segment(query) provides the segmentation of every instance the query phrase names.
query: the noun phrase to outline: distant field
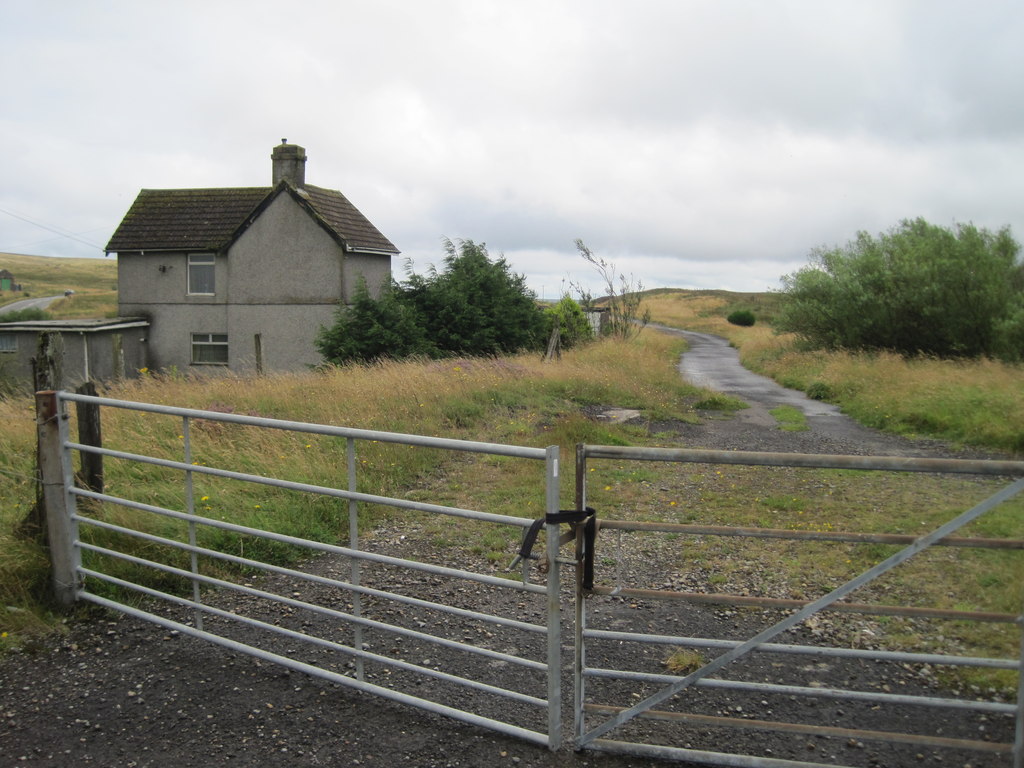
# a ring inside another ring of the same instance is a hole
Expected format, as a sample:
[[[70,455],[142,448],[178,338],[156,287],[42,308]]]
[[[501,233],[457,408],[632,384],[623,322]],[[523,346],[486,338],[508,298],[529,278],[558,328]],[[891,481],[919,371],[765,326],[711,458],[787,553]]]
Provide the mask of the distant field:
[[[62,258],[0,253],[0,269],[5,269],[12,273],[16,282],[23,286],[19,292],[0,291],[0,313],[5,305],[26,298],[59,295],[70,289],[76,293],[69,299],[55,302],[48,311],[54,318],[98,317],[117,315],[117,257],[95,258]]]

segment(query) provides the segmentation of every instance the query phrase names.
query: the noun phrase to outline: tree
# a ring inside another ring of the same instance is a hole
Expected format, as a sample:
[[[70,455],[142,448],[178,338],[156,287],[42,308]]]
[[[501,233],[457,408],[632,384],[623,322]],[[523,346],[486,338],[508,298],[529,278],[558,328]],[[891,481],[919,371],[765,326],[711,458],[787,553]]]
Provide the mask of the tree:
[[[539,349],[544,341],[545,319],[523,277],[513,274],[504,258],[491,261],[485,245],[463,240],[457,245],[445,239],[444,271],[432,267],[426,276],[411,274],[403,285],[393,284],[375,301],[362,283],[355,292],[352,305],[338,307],[334,327],[321,329],[317,342],[318,348],[326,361],[334,364],[418,355],[437,357],[449,355],[481,356],[507,354],[524,349]]]
[[[430,339],[442,353],[461,355],[495,355],[511,353],[526,349],[537,349],[544,344],[545,321],[534,294],[526,285],[524,276],[513,273],[504,258],[491,259],[485,245],[466,240],[455,243],[445,238],[445,270],[439,273],[433,268],[426,277],[411,275],[404,289],[408,300],[415,306]]]
[[[898,226],[876,238],[862,231],[843,248],[813,250],[809,266],[783,277],[782,306],[775,323],[776,330],[793,332],[810,346],[831,349],[886,349],[908,354],[926,354],[944,357],[990,355],[1019,360],[1022,350],[1012,340],[1024,336],[1024,293],[1021,286],[1020,248],[1006,227],[995,234],[967,223],[948,230],[919,219],[902,221]]]
[[[580,256],[597,270],[605,284],[607,296],[604,300],[608,311],[608,317],[604,327],[604,333],[626,339],[636,335],[650,320],[650,309],[641,310],[643,286],[641,282],[618,272],[614,264],[594,254],[581,239],[576,239],[575,244]],[[586,300],[590,295],[580,287],[573,285]]]
[[[555,305],[546,310],[551,331],[557,323],[559,329],[560,346],[565,349],[569,349],[582,343],[589,341],[593,338],[593,328],[590,321],[579,304],[571,296],[566,295]]]
[[[321,328],[316,340],[317,347],[324,359],[331,364],[340,364],[351,361],[366,362],[387,358],[398,359],[417,355],[432,356],[436,353],[412,307],[403,301],[398,287],[392,283],[385,287],[376,301],[371,297],[364,280],[360,280],[354,292],[352,305],[341,304],[336,312],[334,325],[329,328]]]

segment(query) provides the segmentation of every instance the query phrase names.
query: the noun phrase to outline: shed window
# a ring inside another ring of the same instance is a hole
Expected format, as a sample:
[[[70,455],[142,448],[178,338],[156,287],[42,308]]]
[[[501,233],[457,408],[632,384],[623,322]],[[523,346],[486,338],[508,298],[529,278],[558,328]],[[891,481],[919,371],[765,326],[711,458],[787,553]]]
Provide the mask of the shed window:
[[[215,260],[212,254],[193,254],[188,256],[188,294],[193,295],[215,295]]]
[[[192,357],[192,364],[215,364],[226,365],[228,361],[228,334],[200,333],[193,333],[191,337]]]
[[[17,352],[18,347],[17,344],[17,335],[12,333],[0,333],[0,353],[5,352]]]

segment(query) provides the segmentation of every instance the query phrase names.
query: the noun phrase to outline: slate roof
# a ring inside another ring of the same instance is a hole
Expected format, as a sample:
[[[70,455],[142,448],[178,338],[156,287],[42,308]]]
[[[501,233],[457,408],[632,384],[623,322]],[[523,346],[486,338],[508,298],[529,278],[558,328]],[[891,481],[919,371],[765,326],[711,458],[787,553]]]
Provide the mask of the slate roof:
[[[290,194],[333,237],[348,250],[399,253],[398,249],[340,192],[307,185],[300,190],[283,181],[276,187],[146,190],[141,191],[105,248],[107,254],[152,251],[218,251],[231,244],[279,194]]]

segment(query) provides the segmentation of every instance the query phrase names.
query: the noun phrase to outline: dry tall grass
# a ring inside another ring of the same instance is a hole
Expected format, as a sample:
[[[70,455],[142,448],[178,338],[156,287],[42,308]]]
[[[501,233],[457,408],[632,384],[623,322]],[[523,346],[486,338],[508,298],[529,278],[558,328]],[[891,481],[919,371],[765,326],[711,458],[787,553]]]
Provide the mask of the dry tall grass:
[[[680,382],[674,367],[679,341],[648,331],[637,344],[607,340],[563,355],[562,360],[544,364],[536,354],[497,359],[391,362],[306,373],[253,377],[211,377],[149,376],[110,385],[102,394],[121,399],[393,432],[431,435],[527,445],[561,444],[568,455],[578,439],[609,439],[606,428],[579,416],[580,405],[600,404],[640,408],[655,418],[688,418],[688,404],[700,394]],[[15,607],[0,617],[3,632],[37,625],[45,613],[46,557],[38,543],[28,540],[17,531],[34,503],[35,426],[33,400],[23,397],[0,400],[0,542],[0,604]],[[192,462],[325,485],[345,485],[345,441],[213,422],[193,421],[189,432]],[[203,514],[312,538],[337,539],[343,527],[344,504],[299,498],[261,486],[245,486],[196,475],[194,496]],[[414,488],[439,467],[444,458],[388,444],[363,443],[358,447],[360,491],[393,494]],[[116,449],[182,460],[184,437],[180,419],[105,408],[103,415],[104,444]],[[137,501],[181,508],[183,491],[181,473],[109,460],[105,465],[107,490],[113,494],[128,493]],[[108,510],[123,524],[134,526],[131,512]],[[495,503],[515,504],[515,498]]]

